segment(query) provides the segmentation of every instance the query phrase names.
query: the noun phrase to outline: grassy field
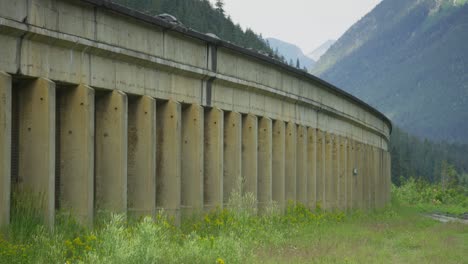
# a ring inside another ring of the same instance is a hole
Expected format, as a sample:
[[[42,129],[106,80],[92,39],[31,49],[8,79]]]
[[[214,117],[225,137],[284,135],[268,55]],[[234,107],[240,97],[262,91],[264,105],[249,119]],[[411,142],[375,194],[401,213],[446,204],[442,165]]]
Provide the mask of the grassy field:
[[[285,215],[280,215],[274,205],[262,216],[256,216],[252,206],[254,199],[250,196],[234,196],[230,203],[229,210],[219,210],[193,220],[185,221],[180,227],[176,227],[162,214],[154,220],[148,218],[130,222],[121,215],[101,216],[92,230],[81,227],[62,214],[57,217],[57,226],[52,232],[41,225],[33,206],[27,202],[16,202],[12,225],[0,238],[0,263],[422,263],[468,263],[468,226],[460,223],[440,223],[425,216],[424,212],[433,211],[449,212],[456,214],[468,211],[466,193],[460,190],[444,190],[439,186],[424,185],[410,180],[405,186],[392,189],[393,203],[383,210],[366,213],[355,211],[346,214],[338,212],[328,213],[320,210],[312,212],[301,205],[290,206]]]

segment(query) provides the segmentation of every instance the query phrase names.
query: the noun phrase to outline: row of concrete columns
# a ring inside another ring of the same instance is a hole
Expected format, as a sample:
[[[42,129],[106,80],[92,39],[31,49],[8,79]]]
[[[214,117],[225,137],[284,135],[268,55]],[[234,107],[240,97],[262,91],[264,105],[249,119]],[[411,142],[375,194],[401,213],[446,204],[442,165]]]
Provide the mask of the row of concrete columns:
[[[146,96],[127,95],[119,91],[100,91],[84,85],[58,85],[44,78],[16,80],[13,85],[11,76],[1,73],[0,78],[0,214],[0,226],[9,222],[11,186],[38,196],[44,211],[44,221],[52,226],[56,207],[73,213],[82,223],[91,224],[96,210],[126,213],[136,216],[153,215],[162,208],[177,220],[181,215],[190,214],[225,206],[232,192],[251,193],[256,197],[260,211],[275,201],[283,210],[289,201],[302,203],[313,209],[318,204],[325,209],[372,208],[384,206],[389,200],[390,178],[389,153],[378,148],[313,128],[293,123],[197,105],[159,100]],[[15,144],[19,154],[14,153]],[[17,141],[12,141],[12,136],[17,137]]]

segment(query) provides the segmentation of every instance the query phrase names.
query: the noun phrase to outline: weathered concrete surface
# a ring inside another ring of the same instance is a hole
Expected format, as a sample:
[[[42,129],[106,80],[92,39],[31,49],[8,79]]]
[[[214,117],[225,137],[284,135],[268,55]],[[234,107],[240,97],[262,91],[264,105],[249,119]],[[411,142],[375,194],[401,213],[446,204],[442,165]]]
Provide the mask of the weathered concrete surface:
[[[128,176],[127,180],[128,186],[127,193],[128,205],[128,213],[132,216],[136,217],[149,216],[155,216],[156,208],[156,127],[156,100],[147,96],[139,96],[137,97],[129,97],[128,108]]]
[[[347,143],[345,138],[340,136],[338,136],[338,159],[339,163],[338,174],[337,190],[338,194],[338,204],[337,208],[343,211],[346,210],[347,200],[347,191],[346,187],[347,185],[347,181],[346,172],[347,168],[346,151],[346,147]]]
[[[84,85],[72,87],[62,87],[57,97],[57,102],[59,111],[60,127],[57,128],[60,134],[60,145],[59,156],[60,168],[58,177],[60,177],[60,186],[56,186],[60,191],[60,209],[69,211],[77,218],[80,223],[91,226],[93,222],[94,208],[94,162],[95,104],[95,93],[93,89]]]
[[[270,206],[272,200],[273,184],[272,186],[273,178],[273,170],[272,172],[273,164],[273,134],[272,120],[268,118],[260,118],[258,122],[258,196],[258,208],[261,213],[266,207]]]
[[[241,193],[241,185],[242,175],[241,177],[242,163],[242,118],[241,114],[234,112],[226,112],[224,116],[224,160],[223,199],[223,203],[226,204],[231,196],[233,192]]]
[[[296,145],[296,201],[302,203],[303,205],[307,205],[308,198],[307,193],[307,186],[308,188],[307,180],[308,178],[307,171],[307,127],[303,126],[297,126]]]
[[[242,116],[242,184],[242,191],[244,194],[248,193],[252,193],[254,197],[258,198],[258,192],[257,188],[258,178],[258,120],[256,116],[250,114]]]
[[[332,169],[330,185],[331,189],[331,202],[330,206],[332,209],[336,209],[340,207],[338,207],[339,197],[339,174],[341,163],[340,165],[339,152],[339,137],[333,134],[331,136],[331,153],[332,161],[331,163]]]
[[[272,151],[273,159],[272,170],[272,196],[273,200],[277,203],[281,210],[285,210],[285,145],[285,133],[286,135],[285,122],[276,120],[273,123],[273,134],[272,138],[273,142]]]
[[[363,165],[363,146],[360,142],[356,142],[355,149],[355,164],[357,171],[356,175],[354,177],[356,178],[355,182],[356,184],[354,190],[356,195],[354,201],[355,199],[355,204],[354,208],[359,209],[363,209],[363,204],[364,204],[363,200],[364,196],[363,192],[363,188],[364,174],[365,176]]]
[[[316,194],[316,185],[317,187],[316,178],[317,173],[316,168],[317,165],[316,160],[316,128],[308,128],[307,131],[307,161],[306,159],[307,165],[307,206],[311,209],[316,209],[316,203],[317,199]]]
[[[371,147],[373,148],[374,163],[374,175],[373,173],[374,181],[373,191],[374,195],[374,208],[381,208],[383,205],[382,198],[384,195],[382,187],[381,189],[382,182],[379,176],[380,174],[381,176],[381,163],[380,154],[379,150],[375,147]]]
[[[12,81],[11,76],[3,72],[0,72],[0,228],[9,224],[10,218],[10,206],[11,184],[11,135],[12,101]]]
[[[223,208],[223,183],[224,153],[223,155],[224,147],[224,114],[222,110],[215,108],[205,110],[204,129],[204,206],[205,210],[214,210],[216,207]]]
[[[191,215],[201,213],[203,209],[203,196],[204,190],[203,186],[204,182],[204,108],[198,105],[189,105],[182,110],[182,155],[181,196],[181,205],[184,215]]]
[[[317,205],[323,208],[325,201],[325,169],[326,171],[325,164],[325,139],[323,131],[316,129],[317,144],[316,153],[316,201]]]
[[[285,198],[286,204],[292,203],[293,205],[296,201],[296,196],[297,166],[297,154],[296,147],[297,141],[297,125],[291,122],[286,123],[285,146]]]
[[[42,209],[44,222],[49,226],[53,226],[55,213],[55,156],[56,152],[55,145],[56,140],[55,121],[56,100],[55,93],[55,83],[43,78],[25,81],[18,90],[19,124],[19,130],[18,185],[21,191],[32,194]]]
[[[386,203],[389,203],[391,198],[391,156],[389,152],[385,152],[386,160],[386,165],[384,174],[383,174],[386,179],[387,185],[388,185],[386,189],[387,194],[386,197]]]
[[[380,203],[380,188],[386,188],[385,201],[389,201],[390,161],[386,154],[379,169],[378,159],[365,150],[372,146],[387,152],[391,124],[387,118],[360,100],[317,78],[256,53],[187,29],[171,28],[154,18],[119,8],[112,3],[94,0],[80,1],[19,0],[0,2],[0,70],[14,76],[14,84],[37,78],[48,78],[66,89],[81,84],[96,90],[95,173],[95,208],[119,212],[127,211],[127,201],[131,211],[151,211],[155,203],[178,216],[179,208],[200,208],[203,200],[205,210],[224,205],[233,189],[257,193],[257,198],[269,202],[267,184],[261,177],[269,177],[268,149],[262,150],[259,144],[261,133],[257,120],[274,120],[271,139],[271,197],[284,209],[286,199],[298,200],[313,208],[318,204],[330,209],[356,203],[354,207],[367,208]],[[136,116],[132,121],[139,122],[133,108],[127,113],[126,94],[163,102],[160,109],[171,109],[165,102],[198,108],[196,123],[186,107],[180,108],[172,118],[167,110],[156,129],[166,133],[162,136],[156,135],[157,144],[167,150],[156,149],[156,161],[167,167],[153,169],[148,163],[155,158],[151,154],[139,159],[134,157],[152,149],[155,142],[149,142],[144,146],[134,138],[152,138],[138,129],[135,133],[127,135],[127,129],[139,128],[138,124],[127,124],[127,114]],[[170,186],[157,192],[155,201],[144,199],[153,191],[134,193],[143,181],[132,181],[137,174],[152,178],[150,171],[157,171],[156,180]],[[73,114],[59,106],[57,147],[63,149],[58,155],[65,156],[76,151],[65,147],[59,139],[71,137],[60,120]],[[349,159],[348,150],[343,151],[340,141],[329,143],[324,135],[343,138],[359,144],[359,150],[351,148],[349,152],[355,155]],[[59,177],[60,185],[49,193],[65,191],[66,180]],[[64,167],[57,166],[57,175],[74,166],[66,163]],[[59,197],[59,206],[66,205],[68,197]],[[347,179],[348,174],[355,188],[347,189]],[[309,143],[311,131],[315,132],[313,143]],[[357,175],[353,176],[349,169],[357,168]],[[300,139],[301,129],[308,135]],[[201,120],[201,111],[205,111],[205,120]],[[195,171],[196,176],[190,177],[189,170]],[[378,173],[386,180],[382,185]],[[289,132],[298,129],[293,138]],[[261,157],[258,151],[265,151],[265,157]],[[260,168],[260,163],[265,163],[266,169]],[[134,208],[136,203],[146,208]],[[89,203],[85,198],[80,205]],[[134,149],[127,153],[128,146]],[[131,180],[127,185],[127,174]]]
[[[333,209],[333,201],[335,192],[333,192],[333,187],[332,183],[333,183],[333,158],[332,154],[333,148],[333,144],[331,134],[327,132],[324,132],[324,143],[325,147],[324,162],[325,169],[324,178],[324,183],[325,187],[324,190],[325,194],[325,198],[323,206],[324,209]]]
[[[126,95],[120,91],[114,90],[115,91],[96,94],[95,108],[96,112],[95,118],[96,122],[95,128],[96,132],[95,137],[95,204],[97,210],[101,210],[122,213],[126,213],[127,209],[127,163],[128,99]]]
[[[346,180],[346,208],[349,209],[353,209],[355,205],[355,196],[356,177],[354,176],[355,162],[354,141],[349,139],[347,140],[346,151],[346,176],[345,174]]]
[[[156,203],[157,209],[163,209],[169,216],[174,218],[176,224],[180,223],[181,187],[181,105],[174,101],[157,102],[157,143],[156,176]]]

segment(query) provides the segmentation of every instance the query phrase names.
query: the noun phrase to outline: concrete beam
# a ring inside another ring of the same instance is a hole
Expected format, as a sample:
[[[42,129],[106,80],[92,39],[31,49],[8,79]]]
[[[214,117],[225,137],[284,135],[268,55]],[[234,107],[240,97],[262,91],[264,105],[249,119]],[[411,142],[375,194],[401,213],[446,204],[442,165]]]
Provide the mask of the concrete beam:
[[[346,150],[347,142],[346,138],[339,136],[338,139],[338,160],[339,164],[338,173],[338,185],[337,183],[338,191],[338,204],[337,208],[338,208],[343,211],[346,210],[347,200],[347,190],[346,188],[347,184],[347,180],[346,173],[347,167]]]
[[[50,226],[54,226],[55,206],[55,159],[56,149],[55,145],[56,141],[56,102],[55,85],[52,81],[43,78],[39,78],[34,80],[25,82],[24,86],[18,89],[19,125],[19,135],[18,178],[20,191],[33,194],[37,200],[43,214],[42,216],[46,225]]]
[[[10,208],[11,186],[11,142],[12,96],[12,80],[10,75],[0,72],[0,228],[7,226],[10,220]]]
[[[119,213],[127,213],[127,142],[128,138],[127,134],[128,128],[128,100],[126,94],[116,90],[113,91],[100,94],[96,94],[95,107],[96,111],[95,118],[96,122],[95,149],[95,206],[97,210],[109,211]]]
[[[296,148],[297,134],[297,125],[291,121],[286,124],[285,147],[285,196],[286,204],[291,203],[296,204],[296,184],[297,166],[296,161],[297,163],[297,152]]]
[[[323,131],[316,129],[317,146],[316,149],[316,202],[318,207],[324,208],[325,202],[325,144],[325,137]]]
[[[81,224],[91,226],[93,222],[94,210],[94,165],[95,101],[95,93],[93,89],[84,85],[80,85],[73,87],[63,87],[57,94],[57,102],[59,110],[57,114],[60,121],[60,126],[56,129],[59,133],[60,145],[59,157],[60,167],[59,173],[60,181],[60,186],[56,186],[60,191],[60,208],[71,212]]]
[[[242,167],[242,150],[242,119],[241,114],[234,112],[225,112],[224,123],[224,174],[223,185],[223,203],[227,204],[233,192],[241,193],[241,183],[242,177],[241,173]]]
[[[302,203],[303,205],[307,205],[308,198],[307,195],[307,180],[308,176],[307,171],[307,129],[305,126],[297,125],[296,146],[296,201]]]
[[[260,211],[264,210],[272,201],[272,193],[273,187],[272,183],[273,179],[272,163],[273,155],[273,141],[272,120],[264,117],[259,119],[258,126],[258,196],[258,207]]]
[[[308,128],[307,137],[308,137],[307,144],[307,200],[307,204],[308,208],[312,209],[316,209],[316,174],[316,134],[316,128]]]
[[[256,116],[249,114],[242,117],[242,184],[242,191],[244,194],[248,193],[252,193],[257,200],[258,201],[258,144],[258,120]]]
[[[163,209],[169,216],[174,218],[176,224],[180,223],[181,188],[181,105],[174,101],[165,101],[157,104],[157,152],[156,175],[156,205],[158,209]]]
[[[212,210],[218,207],[223,208],[223,167],[224,160],[223,156],[224,148],[224,114],[222,110],[215,108],[205,110],[204,129],[204,203],[204,207],[207,211]]]
[[[129,215],[136,217],[149,216],[155,216],[156,208],[156,118],[156,100],[148,96],[139,96],[137,97],[130,97],[128,103],[128,176],[127,181],[128,185],[127,196],[128,201],[127,203]]]
[[[273,160],[272,169],[272,198],[278,205],[282,212],[285,208],[285,134],[286,136],[285,124],[283,121],[275,120],[273,123],[273,131],[272,138],[273,142],[272,151]]]
[[[181,196],[181,206],[183,210],[183,215],[192,216],[190,215],[201,213],[203,209],[203,199],[204,188],[203,190],[204,176],[204,109],[202,106],[192,104],[183,109],[182,114],[182,155]]]

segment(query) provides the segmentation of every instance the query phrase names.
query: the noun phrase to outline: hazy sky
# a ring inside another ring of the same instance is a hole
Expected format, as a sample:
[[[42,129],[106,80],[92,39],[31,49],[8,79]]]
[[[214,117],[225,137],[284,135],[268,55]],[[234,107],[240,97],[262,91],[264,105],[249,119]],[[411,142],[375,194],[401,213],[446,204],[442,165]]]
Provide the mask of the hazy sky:
[[[225,4],[225,10],[231,17],[235,23],[239,23],[244,29],[248,27],[252,28],[255,32],[260,33],[265,37],[274,37],[297,45],[306,53],[311,51],[329,39],[336,39],[340,36],[353,24],[375,7],[382,0],[224,0]]]

